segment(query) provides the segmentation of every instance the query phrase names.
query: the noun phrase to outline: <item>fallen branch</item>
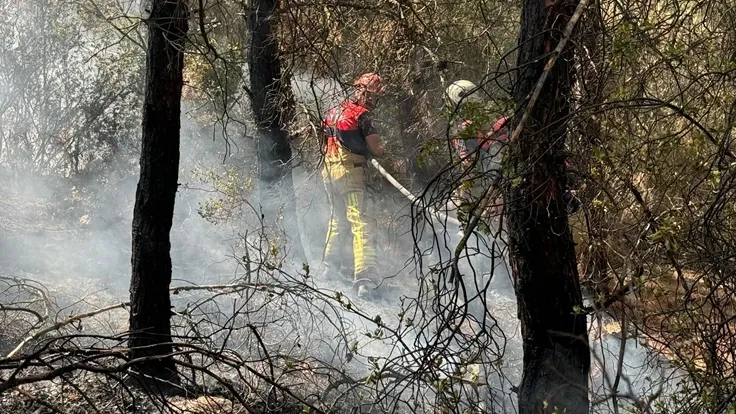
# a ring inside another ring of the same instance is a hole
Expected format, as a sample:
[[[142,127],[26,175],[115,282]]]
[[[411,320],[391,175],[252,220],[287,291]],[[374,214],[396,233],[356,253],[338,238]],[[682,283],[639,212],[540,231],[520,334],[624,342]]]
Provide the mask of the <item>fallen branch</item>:
[[[131,303],[127,302],[122,302],[92,311],[71,316],[50,326],[37,331],[31,334],[21,341],[5,358],[11,358],[30,342],[46,334],[60,329],[75,322],[113,310],[127,307]],[[207,290],[223,290],[251,288],[269,288],[274,286],[264,284],[242,283],[236,284],[214,285],[199,285],[170,287],[169,291],[175,294],[184,291]]]
[[[130,303],[126,302],[112,305],[93,311],[72,316],[64,320],[58,322],[53,325],[38,331],[28,336],[15,347],[10,353],[6,355],[6,358],[11,358],[18,352],[28,343],[48,333],[59,329],[65,326],[83,319],[97,315],[112,310],[122,308],[128,305]]]

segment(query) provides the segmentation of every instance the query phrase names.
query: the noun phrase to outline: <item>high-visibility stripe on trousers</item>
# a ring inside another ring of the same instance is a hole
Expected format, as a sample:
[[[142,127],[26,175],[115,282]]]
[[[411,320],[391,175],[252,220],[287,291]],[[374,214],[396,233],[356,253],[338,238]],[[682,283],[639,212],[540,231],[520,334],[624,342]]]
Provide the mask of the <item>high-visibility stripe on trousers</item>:
[[[366,215],[366,196],[363,183],[363,171],[357,174],[351,174],[355,171],[347,171],[347,173],[338,180],[325,179],[325,184],[332,209],[326,237],[326,243],[324,261],[328,266],[339,268],[344,261],[342,248],[349,243],[349,236],[352,232],[353,273],[354,280],[363,279],[369,279],[377,283],[377,265],[376,252],[372,230]],[[350,170],[354,170],[362,167],[357,167]]]

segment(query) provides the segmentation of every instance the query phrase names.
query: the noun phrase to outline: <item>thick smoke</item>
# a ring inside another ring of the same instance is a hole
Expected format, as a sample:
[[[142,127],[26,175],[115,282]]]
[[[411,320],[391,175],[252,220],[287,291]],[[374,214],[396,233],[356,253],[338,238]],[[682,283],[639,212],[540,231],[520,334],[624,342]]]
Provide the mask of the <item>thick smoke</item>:
[[[138,162],[133,154],[129,159],[120,160],[107,171],[97,175],[68,180],[51,176],[14,176],[4,181],[5,216],[6,220],[3,244],[6,264],[16,276],[33,276],[51,284],[65,285],[78,293],[80,283],[91,291],[108,292],[117,300],[125,299],[130,275],[131,225],[137,183]],[[226,267],[218,265],[230,255],[234,236],[203,219],[197,212],[213,190],[202,183],[194,171],[209,168],[221,173],[224,148],[221,142],[212,142],[208,137],[192,131],[197,129],[185,115],[182,135],[182,160],[180,174],[180,188],[177,195],[172,236],[172,257],[174,264],[174,278],[195,283],[220,281],[225,277]]]

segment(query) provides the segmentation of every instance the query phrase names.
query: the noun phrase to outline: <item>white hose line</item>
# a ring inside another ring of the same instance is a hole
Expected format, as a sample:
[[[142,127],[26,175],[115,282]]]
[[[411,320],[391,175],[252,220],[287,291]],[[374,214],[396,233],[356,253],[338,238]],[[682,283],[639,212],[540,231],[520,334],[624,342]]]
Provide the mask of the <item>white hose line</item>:
[[[405,188],[379,164],[377,160],[371,158],[371,163],[391,184],[411,201],[413,202],[417,200],[417,197],[415,196]],[[456,225],[462,228],[463,226],[458,220],[443,213],[435,210],[428,206],[424,206],[424,203],[420,200],[424,208],[429,211],[432,216],[442,222],[448,222]]]

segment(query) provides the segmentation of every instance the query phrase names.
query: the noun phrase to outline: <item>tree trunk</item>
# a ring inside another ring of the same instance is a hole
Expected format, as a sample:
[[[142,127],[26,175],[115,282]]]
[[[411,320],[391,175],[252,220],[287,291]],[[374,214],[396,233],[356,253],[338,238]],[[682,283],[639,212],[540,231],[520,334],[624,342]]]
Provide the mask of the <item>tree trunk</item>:
[[[188,28],[188,12],[185,0],[153,0],[149,23],[149,32],[146,71],[146,92],[143,109],[142,142],[140,161],[140,176],[137,188],[132,227],[132,259],[130,337],[131,358],[155,357],[137,366],[138,370],[145,374],[169,381],[178,379],[173,359],[169,357],[160,358],[172,353],[170,319],[171,315],[169,290],[172,274],[170,232],[172,224],[177,187],[180,153],[180,104],[183,81],[183,45]]]
[[[279,219],[280,206],[283,205],[283,225],[287,236],[291,238],[292,258],[306,262],[305,255],[298,228],[296,206],[291,163],[292,153],[288,135],[283,126],[288,111],[286,98],[292,95],[287,90],[290,86],[282,76],[275,25],[277,4],[277,0],[251,0],[250,6],[247,10],[248,21],[251,37],[249,56],[250,99],[257,127],[257,150],[258,154],[261,202],[264,215],[267,220]]]
[[[567,184],[564,162],[564,146],[571,88],[573,50],[566,47],[553,67],[521,133],[511,147],[513,177],[506,196],[508,212],[512,263],[517,280],[518,311],[522,329],[524,356],[523,376],[519,389],[519,413],[564,412],[572,414],[589,412],[588,389],[587,383],[590,360],[585,315],[575,312],[583,306],[573,242],[564,201],[562,197]],[[561,39],[563,31],[577,4],[576,0],[553,2],[538,0],[524,0],[519,46],[518,65],[520,69],[514,91],[516,101],[525,106],[542,74],[549,55]],[[519,125],[520,115],[514,124]]]

